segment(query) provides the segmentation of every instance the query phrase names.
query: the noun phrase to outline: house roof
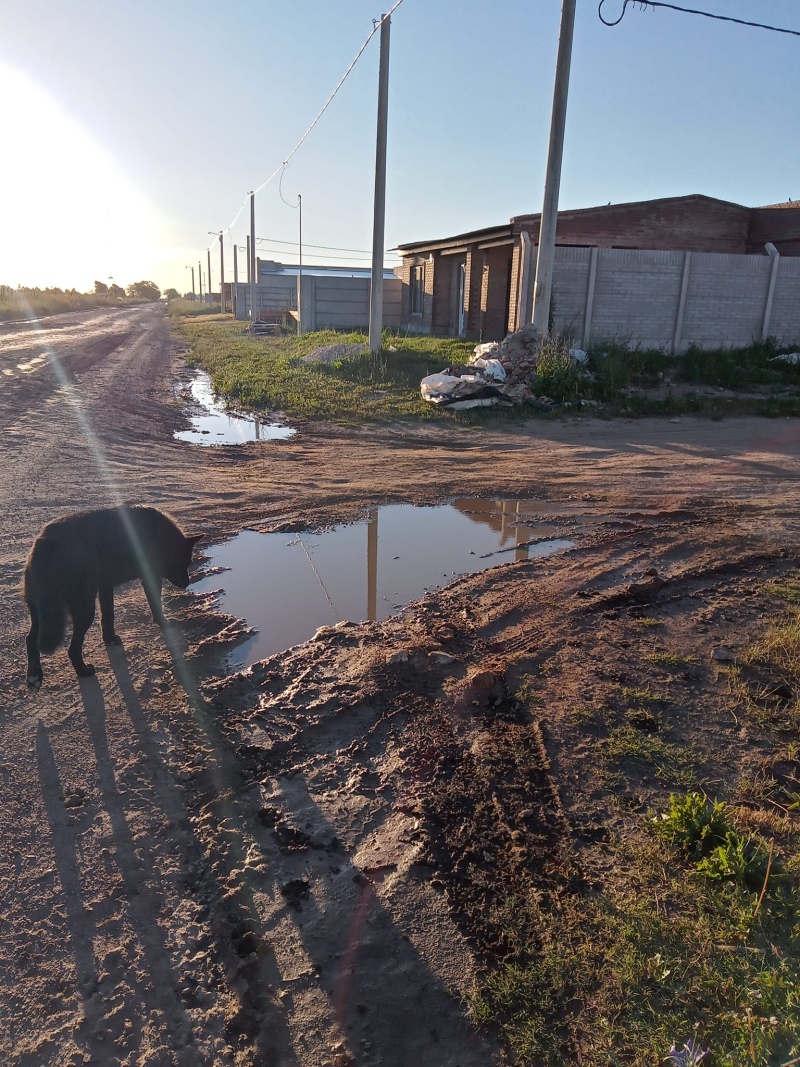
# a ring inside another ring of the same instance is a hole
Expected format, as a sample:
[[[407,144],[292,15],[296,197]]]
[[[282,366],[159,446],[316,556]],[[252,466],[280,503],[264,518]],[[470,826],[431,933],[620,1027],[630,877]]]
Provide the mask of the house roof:
[[[455,251],[462,247],[492,241],[500,241],[506,238],[511,242],[513,227],[522,220],[535,220],[540,218],[541,212],[513,216],[508,224],[471,231],[450,237],[398,244],[397,250],[402,256],[421,252],[445,250]],[[573,216],[619,209],[625,210],[639,206],[652,206],[693,201],[717,204],[723,204],[746,211],[752,210],[744,205],[700,194],[689,194],[680,196],[594,206],[585,208],[563,209],[559,211],[559,216]],[[800,206],[800,202],[792,202],[791,204],[774,206]]]
[[[566,209],[560,209],[559,215],[579,216],[593,213],[620,210],[627,210],[638,207],[655,207],[661,205],[695,202],[714,204],[720,204],[746,211],[752,210],[741,204],[701,194],[687,194],[685,195],[628,202],[610,203],[586,208]],[[511,225],[523,219],[540,219],[541,212],[511,217]]]
[[[479,242],[500,240],[507,238],[510,242],[512,238],[511,223],[504,225],[484,228],[453,236],[453,237],[406,243],[397,246],[397,250],[402,254],[425,251],[433,251],[447,249],[454,250],[463,245],[470,245]]]
[[[800,209],[800,200],[787,200],[789,201],[779,203],[764,205],[754,209],[755,210],[778,209]]]

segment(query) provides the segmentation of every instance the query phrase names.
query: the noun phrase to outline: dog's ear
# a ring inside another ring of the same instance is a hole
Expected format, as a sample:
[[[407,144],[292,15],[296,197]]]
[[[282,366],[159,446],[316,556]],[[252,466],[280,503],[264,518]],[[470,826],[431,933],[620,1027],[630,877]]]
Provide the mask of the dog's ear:
[[[205,535],[203,533],[186,537],[186,541],[192,548],[203,539]]]

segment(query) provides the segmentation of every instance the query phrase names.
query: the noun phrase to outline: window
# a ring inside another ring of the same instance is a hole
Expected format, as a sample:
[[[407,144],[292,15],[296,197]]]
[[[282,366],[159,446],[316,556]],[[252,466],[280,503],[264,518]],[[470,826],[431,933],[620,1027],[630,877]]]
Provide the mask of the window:
[[[423,314],[424,294],[424,264],[411,267],[411,314],[420,316]]]

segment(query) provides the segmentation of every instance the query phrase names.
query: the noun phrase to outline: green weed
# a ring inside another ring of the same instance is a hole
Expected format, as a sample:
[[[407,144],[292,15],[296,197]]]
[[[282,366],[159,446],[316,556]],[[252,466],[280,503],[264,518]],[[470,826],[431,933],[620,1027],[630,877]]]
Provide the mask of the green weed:
[[[694,784],[696,767],[702,760],[699,754],[693,751],[665,741],[661,738],[642,733],[632,725],[623,725],[614,729],[605,743],[604,756],[611,765],[628,763],[635,761],[651,766],[655,771],[657,777],[686,786]]]
[[[699,657],[694,654],[679,655],[674,653],[663,651],[659,651],[644,655],[646,660],[655,664],[675,668],[685,668],[699,664]]]

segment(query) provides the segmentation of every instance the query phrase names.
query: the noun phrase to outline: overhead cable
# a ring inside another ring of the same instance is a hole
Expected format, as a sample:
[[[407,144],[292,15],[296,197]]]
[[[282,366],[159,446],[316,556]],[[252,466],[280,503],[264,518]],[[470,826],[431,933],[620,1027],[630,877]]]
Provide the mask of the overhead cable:
[[[603,16],[602,9],[607,0],[600,0],[598,8],[598,16],[605,25],[612,27],[618,25],[622,20],[625,14],[629,3],[635,3],[639,5],[640,10],[664,8],[680,12],[703,16],[715,20],[729,22],[753,28],[759,28],[771,31],[800,37],[800,31],[746,20],[701,10],[683,7],[660,0],[623,0],[623,10],[616,20],[608,20]]]

